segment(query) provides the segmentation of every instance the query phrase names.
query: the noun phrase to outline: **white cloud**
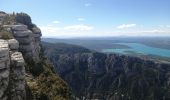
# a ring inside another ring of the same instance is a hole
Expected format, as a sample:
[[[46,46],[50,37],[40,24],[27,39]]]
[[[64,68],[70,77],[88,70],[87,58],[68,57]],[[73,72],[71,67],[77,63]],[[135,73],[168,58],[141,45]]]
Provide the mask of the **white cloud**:
[[[88,7],[92,5],[91,3],[88,3],[84,4],[86,7]]]
[[[54,24],[50,24],[45,26],[40,26],[40,28],[44,37],[53,37],[62,38],[79,37],[99,37],[116,36],[170,36],[170,28],[166,26],[168,25],[163,25],[164,27],[162,28],[158,26],[160,25],[148,27],[142,26],[144,27],[140,27],[140,25],[134,28],[120,29],[115,28],[113,29],[95,29],[98,28],[90,25],[82,24],[71,25],[61,26],[59,27]],[[131,26],[133,26],[132,24]]]
[[[72,26],[68,26],[64,27],[65,30],[78,31],[88,31],[93,29],[94,27],[93,26],[83,25],[70,25]]]
[[[118,29],[131,28],[136,26],[136,24],[123,24],[117,27]]]
[[[53,21],[52,23],[56,24],[60,23],[60,21]]]
[[[76,20],[80,21],[84,21],[85,19],[86,18],[81,18],[81,17]]]
[[[61,31],[61,28],[53,26],[46,25],[48,26],[40,26],[40,30],[41,29],[43,35],[55,35],[60,29]]]
[[[93,34],[91,30],[93,29],[93,26],[83,25],[76,25],[66,26],[60,27],[53,25],[48,25],[44,26],[40,26],[40,28],[42,32],[43,37],[55,37],[62,38],[77,37],[81,37],[94,35]]]

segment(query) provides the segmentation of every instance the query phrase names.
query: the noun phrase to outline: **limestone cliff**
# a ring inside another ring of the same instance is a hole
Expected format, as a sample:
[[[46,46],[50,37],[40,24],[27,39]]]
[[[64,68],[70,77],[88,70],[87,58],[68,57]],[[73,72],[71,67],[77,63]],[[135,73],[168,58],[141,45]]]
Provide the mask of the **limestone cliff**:
[[[53,68],[53,67],[47,59],[43,56],[43,52],[41,46],[41,32],[39,28],[34,24],[31,21],[31,19],[27,14],[23,13],[11,14],[7,14],[3,12],[0,12],[0,100],[67,100],[69,99],[70,93],[66,83],[56,74],[54,73]]]

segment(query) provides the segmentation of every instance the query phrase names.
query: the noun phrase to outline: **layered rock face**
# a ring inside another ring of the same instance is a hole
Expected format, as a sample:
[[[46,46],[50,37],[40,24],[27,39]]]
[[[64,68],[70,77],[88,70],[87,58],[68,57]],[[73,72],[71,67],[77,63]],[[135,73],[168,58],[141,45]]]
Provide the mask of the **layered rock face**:
[[[8,42],[3,40],[0,40],[0,99],[5,100],[7,98],[7,94],[6,96],[5,91],[7,91],[8,86],[9,82],[9,76],[10,68],[10,64],[9,51]]]
[[[40,41],[41,33],[40,29],[35,26],[30,29],[29,30],[27,25],[20,24],[16,24],[18,25],[4,25],[5,29],[11,32],[12,32],[14,39],[5,40],[1,39],[0,42],[0,74],[1,86],[2,84],[0,91],[0,99],[2,99],[7,100],[5,99],[12,100],[24,100],[26,99],[26,95],[25,84],[26,86],[25,79],[25,74],[26,76],[25,69],[25,64],[24,59],[27,60],[31,61],[35,63],[39,63],[40,61],[40,55],[39,57],[40,51]],[[2,21],[4,16],[2,17],[1,18]],[[23,53],[23,57],[22,55]]]
[[[23,13],[11,14],[7,14],[3,12],[0,12],[0,100],[66,100],[70,98],[70,93],[66,83],[58,76],[54,73],[53,68],[49,61],[41,54],[43,54],[41,48],[41,30],[35,25],[31,22],[31,19],[27,14]]]
[[[18,44],[17,40],[13,39],[6,41],[8,40],[2,40],[1,38],[0,43],[0,83],[0,99],[3,100],[24,100],[25,98],[25,64],[23,57],[21,53],[17,51],[19,46],[19,42]]]
[[[13,25],[11,28],[14,36],[18,41],[20,45],[19,48],[19,52],[20,50],[23,54],[25,59],[28,59],[34,61],[36,63],[40,62],[40,56],[39,58],[40,48],[40,42],[41,32],[39,28],[35,27],[34,27],[30,29],[27,29],[29,28],[25,25]]]

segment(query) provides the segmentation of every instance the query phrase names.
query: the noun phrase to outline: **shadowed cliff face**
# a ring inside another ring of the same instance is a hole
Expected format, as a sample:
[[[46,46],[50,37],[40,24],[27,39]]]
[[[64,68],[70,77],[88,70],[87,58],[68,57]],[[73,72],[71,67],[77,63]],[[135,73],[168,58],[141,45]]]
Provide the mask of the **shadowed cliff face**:
[[[70,53],[66,52],[63,54],[55,52],[61,49],[55,44],[50,44],[54,46],[52,46],[45,44],[43,45],[46,47],[45,52],[47,56],[53,63],[55,67],[56,71],[69,85],[72,89],[73,93],[78,97],[82,99],[84,98],[87,99],[111,100],[170,100],[170,83],[169,85],[170,79],[170,65],[164,64],[155,63],[155,62],[134,57],[125,56],[121,56],[114,54],[107,55],[105,54],[95,52],[83,51],[79,51],[81,49],[76,48],[77,52]],[[64,49],[68,47],[67,45],[62,47]]]

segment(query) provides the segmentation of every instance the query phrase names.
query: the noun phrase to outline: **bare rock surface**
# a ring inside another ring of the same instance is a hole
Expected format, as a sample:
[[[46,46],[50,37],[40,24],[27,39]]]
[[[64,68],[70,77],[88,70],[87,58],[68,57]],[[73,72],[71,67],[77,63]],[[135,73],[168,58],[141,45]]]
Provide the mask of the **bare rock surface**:
[[[3,98],[8,96],[5,94],[5,90],[6,92],[9,84],[9,74],[10,70],[9,66],[10,67],[9,63],[10,63],[9,53],[8,42],[5,40],[0,39],[0,100],[5,99]]]
[[[6,40],[0,39],[0,100],[25,100],[25,66],[25,62],[21,52],[18,52],[19,44],[17,40],[15,39]],[[7,94],[8,93],[10,94]]]
[[[29,28],[25,25],[13,25],[12,28],[11,27],[14,36],[18,41],[20,45],[19,50],[19,51],[23,52],[24,58],[26,59],[30,59],[31,57],[33,61],[37,63],[40,61],[39,55],[40,51],[40,44],[39,46],[40,42],[41,32],[39,28],[38,27],[34,27],[31,29],[27,29]]]
[[[18,50],[19,46],[19,42],[15,39],[10,39],[9,41],[8,39],[9,47],[11,50]]]

